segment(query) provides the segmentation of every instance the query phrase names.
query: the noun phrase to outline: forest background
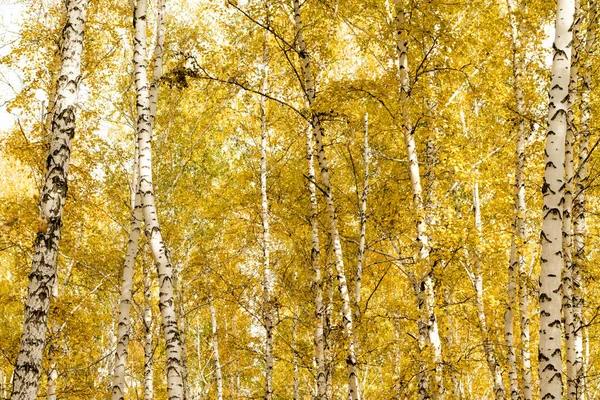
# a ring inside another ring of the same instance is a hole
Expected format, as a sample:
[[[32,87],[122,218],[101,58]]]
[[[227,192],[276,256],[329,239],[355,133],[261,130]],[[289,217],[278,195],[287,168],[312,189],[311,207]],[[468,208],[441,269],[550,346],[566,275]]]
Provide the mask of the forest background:
[[[350,387],[366,399],[443,398],[539,398],[538,351],[540,320],[543,197],[551,65],[558,51],[553,44],[556,3],[535,0],[407,1],[149,1],[146,27],[149,80],[158,87],[158,102],[153,119],[152,172],[160,228],[172,267],[174,307],[180,339],[184,398],[202,399],[243,398],[345,398]],[[139,89],[135,82],[133,9],[126,1],[92,0],[88,5],[68,187],[37,395],[51,398],[100,399],[115,393],[123,297],[123,273],[136,188]],[[39,207],[52,131],[52,106],[61,64],[65,3],[57,0],[15,0],[2,2],[0,147],[0,398],[11,398],[35,238],[48,229]],[[566,393],[576,389],[575,399],[600,397],[597,267],[598,207],[597,92],[589,90],[598,67],[594,37],[596,1],[568,2],[576,11],[570,63],[579,69],[567,100],[576,176],[585,166],[587,175],[572,190],[574,201],[585,196],[585,229],[563,248],[580,255],[575,275],[563,276],[563,287],[573,288],[563,299],[563,364],[558,366]],[[168,350],[163,339],[158,298],[162,295],[148,240],[141,234],[132,287],[129,345],[120,393],[127,398],[167,398]],[[162,5],[165,28],[162,74],[152,76],[159,28]],[[572,307],[581,327],[570,330],[568,310]],[[571,360],[569,334],[579,343]],[[586,250],[578,254],[578,238],[585,241]]]

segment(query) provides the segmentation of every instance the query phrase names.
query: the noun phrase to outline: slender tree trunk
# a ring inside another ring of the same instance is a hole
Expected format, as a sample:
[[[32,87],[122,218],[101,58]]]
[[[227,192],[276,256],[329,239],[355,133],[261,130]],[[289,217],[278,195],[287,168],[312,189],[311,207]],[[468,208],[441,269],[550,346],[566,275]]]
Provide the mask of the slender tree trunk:
[[[470,274],[471,281],[475,290],[475,300],[478,319],[481,332],[483,339],[483,347],[487,363],[493,380],[494,394],[496,400],[503,400],[505,396],[505,392],[501,369],[496,357],[494,348],[487,325],[483,292],[483,274],[479,251],[475,250],[474,254],[475,258],[473,270]],[[477,232],[477,241],[482,242],[481,234],[482,228],[479,192],[479,185],[476,180],[473,190],[473,201],[475,217],[475,225]],[[478,174],[476,169],[476,175]]]
[[[325,348],[324,323],[323,288],[323,283],[320,259],[320,248],[319,237],[317,197],[315,181],[314,158],[314,147],[312,133],[311,129],[306,129],[308,185],[310,206],[310,212],[309,219],[311,230],[311,264],[313,271],[313,288],[315,327],[314,335],[316,375],[317,400],[326,400],[327,396],[325,363]]]
[[[369,170],[370,154],[368,137],[369,131],[368,113],[365,113],[364,117],[363,146],[363,152],[364,172],[362,193],[360,199],[360,232],[356,268],[356,275],[354,301],[355,299],[354,312],[355,320],[357,324],[361,316],[360,302],[361,300],[361,292],[363,265],[366,243],[367,209],[367,201],[369,189]]]
[[[139,156],[140,191],[146,233],[154,261],[157,267],[159,286],[159,307],[162,318],[162,326],[166,344],[167,374],[167,391],[169,400],[178,400],[184,398],[183,385],[181,349],[181,340],[178,328],[173,286],[173,269],[169,258],[168,251],[163,241],[156,209],[153,189],[152,176],[151,142],[152,130],[150,115],[150,101],[148,93],[148,86],[146,56],[146,16],[147,4],[146,0],[137,0],[134,10],[134,26],[135,30],[134,47],[134,69],[137,103],[137,124]],[[155,57],[155,66],[158,64]]]
[[[297,334],[298,318],[297,314],[299,310],[298,311],[298,307],[294,312],[293,318],[292,335],[292,341],[293,361],[292,359],[293,367],[293,400],[300,400],[299,385],[300,387],[299,376],[298,356],[297,343]]]
[[[523,400],[532,400],[531,368],[529,347],[530,343],[528,308],[528,293],[526,287],[526,270],[524,252],[524,247],[526,242],[525,221],[526,208],[525,197],[524,171],[525,165],[525,145],[526,123],[524,118],[525,108],[524,96],[522,91],[523,57],[521,53],[521,34],[519,29],[520,25],[518,18],[519,13],[523,11],[523,2],[516,4],[516,0],[508,0],[513,49],[512,60],[515,99],[518,122],[517,131],[513,229],[511,241],[511,250],[509,264],[509,272],[507,308],[505,314],[505,338],[507,349],[508,372],[510,384],[510,395],[512,400],[517,400],[521,398],[519,387],[514,339],[514,317],[517,294],[517,273],[520,284],[519,297],[521,363],[523,389],[522,394]]]
[[[321,172],[321,180],[323,184],[330,226],[331,237],[334,251],[336,271],[339,289],[342,301],[342,320],[345,338],[348,343],[347,367],[349,395],[348,400],[360,400],[356,366],[357,362],[355,353],[356,341],[353,329],[353,318],[350,303],[350,299],[346,277],[340,237],[337,225],[337,220],[334,199],[330,181],[328,164],[323,146],[321,121],[317,113],[312,113],[311,123],[313,128],[318,156],[318,161]],[[298,43],[302,74],[304,79],[304,87],[310,108],[316,99],[316,91],[309,54],[304,40],[299,0],[293,0],[293,4],[297,43]]]
[[[334,277],[333,264],[328,258],[328,271],[326,287],[326,298],[327,302],[324,306],[324,354],[326,379],[326,398],[329,400],[333,400],[333,389],[334,359],[334,354],[333,341],[331,336],[333,331],[333,327],[334,295]]]
[[[572,34],[571,27],[573,22],[574,0],[558,0],[550,92],[549,96],[548,131],[546,139],[544,184],[542,188],[543,198],[543,219],[541,237],[542,248],[540,286],[540,327],[539,360],[540,396],[541,400],[559,399],[563,396],[561,346],[561,310],[562,302],[561,277],[563,266],[562,228],[564,193],[565,151],[565,139],[567,128],[568,97]]]
[[[152,284],[151,269],[146,260],[144,260],[144,309],[143,314],[144,336],[144,400],[153,400],[154,364],[153,333],[152,299]]]
[[[270,263],[270,245],[269,212],[267,190],[267,159],[268,131],[266,111],[266,98],[260,95],[261,143],[260,181],[261,199],[261,216],[263,232],[262,244],[263,250],[263,319],[265,330],[265,400],[271,400],[273,393],[273,341],[274,321],[272,301],[273,279]],[[266,30],[263,48],[262,73],[262,90],[264,94],[268,91],[268,73],[269,65],[268,36],[269,32]],[[269,23],[269,16],[268,3],[265,3],[267,15],[267,26]]]
[[[575,7],[574,20],[572,27],[573,40],[571,46],[571,67],[568,93],[567,130],[565,140],[565,180],[562,227],[563,231],[562,238],[564,265],[562,273],[563,309],[565,340],[565,350],[567,393],[567,399],[576,399],[577,392],[576,383],[576,374],[575,370],[576,358],[574,343],[575,335],[574,326],[572,286],[573,269],[572,254],[572,238],[573,228],[572,219],[574,183],[574,157],[573,152],[575,124],[574,106],[577,98],[578,82],[578,66],[580,14],[579,0],[574,0]]]
[[[421,351],[425,354],[431,351],[434,365],[435,389],[430,388],[428,373],[422,370],[419,374],[419,399],[429,399],[435,392],[435,397],[444,398],[441,343],[435,311],[435,301],[433,268],[429,256],[429,239],[427,233],[422,194],[421,179],[413,128],[410,121],[408,110],[408,104],[410,89],[410,81],[408,65],[408,32],[406,18],[406,11],[402,0],[395,0],[396,16],[395,21],[400,87],[401,116],[403,124],[403,134],[408,156],[410,177],[417,234],[417,242],[419,246],[417,257],[419,272],[418,282],[416,289],[418,305],[420,310],[419,331],[419,341],[421,345]]]
[[[56,368],[56,364],[54,360],[52,358],[51,361],[50,370],[48,374],[47,387],[47,400],[56,400],[56,381],[58,377],[58,372]]]
[[[217,323],[216,310],[214,305],[214,301],[212,291],[209,290],[209,303],[211,318],[212,345],[213,355],[215,363],[215,378],[217,390],[217,400],[223,400],[223,379],[221,366],[219,352],[217,330],[218,332]]]
[[[56,381],[58,377],[58,372],[56,364],[56,359],[57,345],[55,341],[59,338],[55,337],[54,340],[49,343],[48,348],[48,358],[49,366],[47,376],[47,400],[56,400]],[[59,287],[58,270],[57,272],[57,276],[54,283],[52,294],[54,298],[58,299],[59,293]],[[58,332],[59,328],[57,325],[56,320],[53,325],[54,332]]]
[[[119,400],[124,398],[125,378],[125,372],[128,346],[130,338],[130,310],[135,262],[138,253],[139,239],[143,216],[141,198],[139,191],[139,169],[138,165],[139,151],[139,144],[136,139],[135,163],[132,181],[132,217],[130,227],[129,238],[123,270],[123,277],[121,291],[121,298],[119,306],[119,317],[117,337],[117,349],[115,353],[115,364],[113,380],[112,400]],[[164,7],[163,0],[158,0],[156,42],[154,51],[155,63],[153,80],[150,89],[150,105],[149,120],[153,128],[157,105],[157,82],[161,75],[162,53],[164,38]],[[152,378],[152,371],[146,371],[145,367],[145,373],[150,373],[150,385]],[[152,350],[151,333],[150,331],[150,350]],[[146,335],[148,335],[148,329],[146,325]],[[150,388],[150,396],[152,396],[152,388]],[[152,369],[153,365],[148,366]]]
[[[35,238],[32,268],[30,275],[20,347],[14,370],[12,400],[35,400],[38,391],[42,361],[46,339],[46,335],[51,292],[56,280],[56,263],[61,232],[63,211],[68,187],[67,177],[70,163],[71,143],[75,133],[76,106],[78,89],[81,78],[80,70],[84,36],[84,29],[88,0],[70,0],[66,2],[67,12],[66,23],[62,32],[61,67],[57,82],[56,99],[52,121],[52,135],[49,154],[46,163],[46,174],[40,198],[40,218],[43,222]]]
[[[126,361],[128,352],[128,346],[130,339],[130,330],[131,326],[130,315],[133,281],[135,262],[138,252],[141,225],[143,216],[142,217],[141,197],[139,191],[139,182],[137,158],[138,152],[138,147],[136,143],[135,150],[135,159],[132,179],[131,194],[131,218],[129,236],[123,268],[123,273],[119,306],[118,310],[117,343],[115,354],[112,391],[112,400],[120,400],[124,398]]]
[[[588,183],[588,165],[591,111],[590,97],[592,81],[592,57],[596,39],[597,17],[597,2],[593,1],[588,3],[590,7],[587,11],[587,29],[585,43],[585,51],[583,56],[581,98],[580,106],[581,114],[579,140],[579,149],[578,166],[575,177],[575,195],[573,199],[573,242],[574,250],[572,262],[572,302],[573,326],[571,332],[573,344],[572,381],[572,387],[569,391],[569,399],[581,400],[585,398],[585,373],[583,337],[583,325],[582,314],[584,289],[581,280],[581,271],[585,262],[585,245],[586,223],[585,209],[586,199],[586,187]],[[570,394],[574,392],[574,396]]]
[[[175,296],[177,303],[177,308],[178,328],[180,333],[181,343],[181,360],[182,364],[181,368],[184,397],[186,399],[191,399],[190,392],[190,388],[188,382],[187,355],[187,339],[186,332],[187,334],[184,305],[185,301],[185,285],[182,278],[183,264],[177,264],[174,269],[174,286]]]

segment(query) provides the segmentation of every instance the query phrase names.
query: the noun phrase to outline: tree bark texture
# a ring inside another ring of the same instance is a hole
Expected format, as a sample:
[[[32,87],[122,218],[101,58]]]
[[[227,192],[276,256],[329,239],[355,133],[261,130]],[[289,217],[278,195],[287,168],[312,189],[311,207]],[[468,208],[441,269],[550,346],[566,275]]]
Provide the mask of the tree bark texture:
[[[170,261],[168,251],[162,237],[155,202],[152,175],[152,147],[151,143],[152,133],[148,87],[146,51],[146,18],[147,4],[146,0],[137,0],[134,9],[134,74],[137,103],[137,129],[138,137],[140,190],[145,228],[145,232],[157,270],[159,287],[159,307],[161,314],[163,332],[166,344],[167,374],[167,391],[169,400],[179,400],[184,398],[181,350],[181,341],[175,304],[173,268]]]
[[[563,266],[562,228],[565,178],[565,139],[567,131],[568,109],[568,92],[569,87],[572,32],[571,27],[573,22],[574,0],[558,0],[555,30],[554,51],[549,98],[548,123],[545,151],[545,169],[542,190],[543,198],[541,242],[542,246],[540,286],[540,323],[539,364],[540,400],[561,399],[563,395],[561,346],[561,311],[562,301],[561,278]]]
[[[12,400],[32,400],[36,398],[40,380],[40,375],[45,344],[51,293],[56,281],[56,264],[61,233],[63,213],[68,187],[67,179],[70,161],[71,145],[75,132],[77,94],[81,77],[81,62],[88,0],[70,0],[66,2],[67,12],[66,22],[62,32],[61,66],[57,82],[56,99],[52,116],[50,148],[46,163],[46,172],[40,198],[40,218],[43,222],[35,238],[34,251],[28,289],[20,347],[14,370]]]

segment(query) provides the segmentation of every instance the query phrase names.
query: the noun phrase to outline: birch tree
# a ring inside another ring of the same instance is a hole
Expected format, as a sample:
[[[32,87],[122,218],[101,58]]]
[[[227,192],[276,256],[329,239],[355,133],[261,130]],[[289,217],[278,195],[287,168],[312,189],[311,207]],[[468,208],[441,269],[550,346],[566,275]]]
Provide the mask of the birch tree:
[[[139,154],[138,159],[141,201],[143,212],[145,233],[149,243],[154,262],[157,268],[159,287],[159,307],[162,319],[162,328],[166,344],[167,364],[166,368],[167,376],[167,392],[170,400],[177,400],[184,398],[181,350],[181,340],[178,327],[173,288],[174,284],[173,268],[170,261],[168,251],[162,237],[155,202],[152,175],[151,139],[152,135],[151,105],[156,101],[154,97],[157,89],[153,89],[150,97],[148,91],[147,65],[146,54],[146,22],[147,0],[136,0],[134,8],[134,57],[133,61],[137,104],[137,131]],[[155,54],[155,66],[154,75],[161,75],[162,62],[156,60],[162,58],[162,52]]]
[[[113,376],[112,400],[119,400],[124,399],[125,385],[125,373],[131,325],[130,318],[130,313],[135,263],[138,251],[141,226],[143,221],[141,201],[137,163],[138,147],[136,143],[135,150],[136,161],[134,163],[131,191],[131,218],[129,236],[123,269],[120,299],[118,313],[117,338]]]
[[[523,88],[523,58],[521,47],[522,46],[519,17],[523,12],[523,2],[519,2],[517,7],[514,0],[508,2],[513,47],[512,62],[514,93],[518,123],[517,127],[513,227],[511,242],[509,265],[508,300],[505,315],[505,338],[507,349],[507,359],[509,366],[510,393],[511,399],[516,400],[520,397],[515,346],[514,341],[514,314],[518,289],[520,324],[520,344],[522,387],[522,400],[532,400],[531,366],[529,349],[530,343],[529,301],[526,283],[527,275],[524,253],[524,247],[526,243],[525,218],[526,213],[525,190],[525,149],[526,121],[524,117],[525,107]]]
[[[575,194],[573,198],[573,253],[571,277],[572,290],[571,294],[572,318],[573,326],[571,330],[573,351],[573,357],[570,386],[567,398],[579,400],[585,398],[585,381],[582,310],[583,306],[583,290],[581,276],[581,271],[585,264],[586,254],[585,245],[586,223],[586,195],[588,184],[588,168],[591,108],[590,96],[592,87],[592,57],[596,42],[597,16],[597,2],[588,2],[586,25],[585,46],[582,56],[583,61],[581,71],[582,83],[580,93],[581,98],[580,105],[581,116],[580,121],[578,155],[578,164],[575,175]]]
[[[266,110],[266,97],[260,96],[259,103],[261,128],[260,157],[260,182],[261,204],[262,240],[263,262],[263,311],[262,309],[265,331],[265,400],[270,400],[273,395],[273,366],[274,362],[273,349],[274,320],[272,300],[273,278],[270,262],[270,243],[269,212],[267,189],[267,158],[268,130]],[[265,35],[263,47],[261,79],[262,92],[267,94],[268,88],[269,51],[268,44],[268,36],[269,32],[265,30]],[[269,26],[269,10],[268,3],[265,3],[266,13],[266,25]]]
[[[212,291],[209,291],[209,303],[211,318],[211,344],[213,352],[214,361],[215,365],[215,375],[217,396],[217,400],[223,400],[223,378],[220,359],[217,330],[218,328],[217,324],[216,309],[214,305],[214,301]]]
[[[370,157],[369,142],[368,138],[369,132],[368,113],[365,113],[364,117],[363,140],[363,163],[364,163],[362,192],[360,198],[360,223],[359,242],[356,266],[355,291],[354,297],[355,297],[354,311],[355,321],[359,321],[361,314],[360,307],[362,283],[363,265],[366,243],[367,211],[367,203],[369,188],[369,167]]]
[[[574,110],[577,99],[578,85],[579,54],[580,40],[579,34],[580,26],[580,9],[579,0],[574,0],[574,19],[572,27],[571,62],[570,76],[568,92],[567,127],[565,139],[565,181],[562,228],[563,232],[562,236],[564,267],[562,274],[563,308],[565,341],[565,350],[567,393],[567,398],[577,398],[575,365],[576,361],[575,346],[575,328],[573,310],[573,287],[572,282],[573,276],[572,245],[573,223],[572,219],[574,186],[574,160],[575,120]]]
[[[132,298],[132,292],[135,264],[139,248],[139,241],[143,220],[142,204],[140,190],[139,167],[139,143],[136,137],[134,160],[134,168],[132,176],[131,197],[131,220],[129,232],[129,237],[123,269],[121,292],[118,315],[117,342],[117,348],[115,354],[115,365],[113,375],[113,381],[112,400],[119,400],[124,398],[126,364],[131,327],[130,316],[130,305]],[[157,104],[157,85],[161,75],[162,51],[164,44],[164,1],[159,0],[157,5],[156,42],[154,52],[154,75],[150,90],[150,104],[149,117],[150,127],[154,126]],[[146,340],[151,341],[145,344],[145,352],[151,351],[152,343],[150,326],[151,322],[151,307],[146,304],[144,311],[144,321],[146,333]],[[146,361],[148,369],[145,373],[145,383],[148,387],[144,392],[152,398],[152,362],[148,353]],[[145,300],[147,291],[151,291],[151,282],[147,282],[150,278],[144,269]],[[150,316],[146,317],[147,312]]]
[[[357,364],[355,351],[356,343],[355,334],[353,328],[353,318],[351,308],[340,237],[337,225],[337,220],[335,206],[329,173],[329,168],[325,153],[323,144],[321,120],[318,114],[311,110],[311,123],[316,145],[317,155],[329,219],[329,225],[334,254],[336,271],[339,291],[342,299],[342,315],[344,336],[348,343],[347,361],[348,387],[349,391],[348,398],[352,400],[360,400],[356,364]],[[300,4],[298,0],[293,0],[294,19],[296,36],[294,41],[297,43],[301,66],[305,95],[311,108],[316,98],[316,90],[310,58],[304,38]]]
[[[544,183],[542,189],[543,198],[541,243],[542,245],[540,287],[540,328],[539,361],[540,398],[545,400],[550,399],[559,399],[563,396],[561,346],[561,307],[562,303],[561,276],[563,267],[562,228],[565,178],[565,139],[567,131],[568,107],[568,94],[569,88],[572,32],[571,27],[573,22],[574,0],[558,0],[555,28],[554,51],[549,98],[548,119],[548,129],[546,138]]]
[[[475,257],[473,269],[466,269],[475,291],[475,301],[477,316],[481,333],[483,338],[483,347],[488,367],[492,376],[495,400],[503,400],[505,396],[505,391],[501,368],[496,357],[494,346],[491,340],[485,309],[483,290],[483,273],[478,251],[475,251],[474,257]],[[477,242],[481,241],[482,232],[481,209],[479,194],[479,182],[476,180],[473,186],[473,202],[475,226],[477,237]],[[477,168],[475,172],[476,178],[478,174]]]
[[[152,400],[154,396],[154,359],[153,336],[152,294],[152,279],[150,267],[147,262],[144,262],[144,304],[143,315],[144,341],[143,345],[144,349],[144,400]]]
[[[435,377],[436,389],[431,389],[427,371],[421,369],[419,373],[419,399],[428,399],[436,393],[437,398],[443,396],[444,390],[443,384],[441,343],[435,311],[435,301],[433,269],[429,259],[429,241],[424,213],[422,189],[418,158],[414,135],[414,130],[410,120],[408,109],[408,103],[410,96],[410,81],[408,59],[408,43],[407,12],[403,0],[395,0],[395,19],[394,23],[397,55],[398,59],[399,95],[403,135],[408,155],[409,172],[413,202],[417,235],[418,250],[417,254],[418,276],[414,286],[420,315],[418,323],[419,331],[419,346],[423,356],[431,349],[433,362],[435,366]]]
[[[71,147],[76,127],[76,108],[78,92],[81,79],[81,64],[87,8],[88,4],[87,0],[68,0],[66,4],[66,21],[62,32],[61,57],[61,66],[56,85],[56,98],[53,106],[49,152],[46,162],[46,172],[40,198],[39,210],[40,226],[34,242],[34,253],[29,281],[21,341],[19,351],[14,370],[11,400],[34,400],[37,396],[45,344],[51,294],[56,280],[56,265],[61,234],[63,212],[67,194]]]
[[[314,153],[313,133],[310,127],[306,129],[307,175],[310,208],[309,211],[309,221],[311,233],[311,251],[310,255],[311,265],[313,272],[313,283],[314,316],[315,322],[314,337],[316,372],[316,391],[318,400],[327,400],[327,385],[325,359],[325,347],[324,324],[325,312],[323,302],[323,282],[320,255],[317,194],[315,182]]]

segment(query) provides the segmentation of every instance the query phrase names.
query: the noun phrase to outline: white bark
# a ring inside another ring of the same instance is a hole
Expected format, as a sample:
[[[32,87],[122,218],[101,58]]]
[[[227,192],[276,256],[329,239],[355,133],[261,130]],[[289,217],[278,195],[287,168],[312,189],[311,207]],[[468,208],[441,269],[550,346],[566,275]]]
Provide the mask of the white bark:
[[[130,226],[129,237],[124,265],[119,308],[119,317],[117,337],[117,348],[115,354],[115,364],[113,380],[112,400],[119,400],[124,398],[126,360],[127,356],[127,350],[130,338],[130,310],[135,262],[138,253],[139,239],[143,216],[142,211],[141,196],[139,192],[139,169],[138,165],[139,151],[138,144],[136,139],[135,163],[132,181],[132,217]],[[157,84],[161,74],[163,43],[164,45],[164,1],[159,0],[157,5],[156,38],[154,53],[155,62],[153,79],[150,89],[150,106],[149,121],[153,128],[156,113],[158,89]],[[152,364],[151,360],[145,359],[150,363],[148,372],[145,366],[145,380],[149,380],[150,389],[144,389],[152,397],[152,390],[151,383],[153,379]],[[150,336],[150,351],[152,347],[152,334],[146,325],[146,336]],[[145,312],[151,312],[150,308],[146,305]],[[145,280],[150,278],[145,275]]]
[[[144,310],[143,314],[144,336],[144,400],[153,400],[154,365],[153,332],[152,299],[152,280],[150,266],[144,261]]]
[[[213,354],[215,365],[215,378],[217,390],[217,400],[223,400],[223,378],[220,359],[218,343],[218,329],[217,324],[216,309],[214,305],[214,301],[212,291],[209,291],[209,303],[211,318],[211,326],[212,338],[211,336]]]
[[[81,61],[87,5],[87,0],[70,0],[66,2],[67,8],[66,21],[62,34],[61,65],[57,81],[56,98],[53,110],[51,129],[52,135],[48,157],[46,161],[46,172],[40,198],[40,217],[46,226],[37,233],[25,307],[23,329],[19,351],[14,370],[12,400],[32,400],[36,398],[39,385],[42,360],[46,341],[46,334],[51,293],[56,281],[56,263],[61,232],[62,218],[68,186],[67,177],[70,163],[71,143],[75,132],[76,106],[79,83],[81,79]]]
[[[483,292],[483,274],[479,252],[476,250],[474,255],[475,259],[473,269],[469,274],[472,283],[475,290],[475,301],[478,319],[483,341],[483,347],[487,364],[493,379],[494,395],[496,400],[504,400],[505,392],[501,368],[496,357],[494,348],[487,325],[487,319],[485,313],[485,308]],[[473,201],[475,217],[475,225],[477,232],[477,242],[482,241],[481,234],[482,228],[479,192],[479,183],[476,181],[473,188]],[[476,169],[476,175],[478,174]]]
[[[313,271],[313,288],[315,327],[314,336],[315,352],[317,400],[327,400],[327,383],[325,367],[324,305],[323,307],[323,283],[320,259],[320,248],[319,237],[317,197],[315,181],[314,158],[314,147],[312,133],[312,129],[307,129],[306,133],[307,153],[307,173],[309,195],[310,209],[309,219],[311,230],[311,264]]]
[[[508,0],[513,49],[512,62],[516,109],[518,116],[515,173],[514,207],[513,228],[511,243],[507,297],[507,308],[505,314],[505,338],[507,349],[508,372],[510,384],[510,395],[512,400],[517,400],[521,398],[518,379],[514,332],[514,320],[517,292],[517,273],[520,284],[519,296],[520,330],[520,338],[522,381],[522,399],[527,400],[532,400],[531,364],[529,348],[530,342],[528,308],[528,294],[526,284],[527,279],[524,252],[524,247],[526,242],[525,221],[526,208],[525,197],[524,171],[525,165],[525,145],[526,123],[523,115],[525,111],[524,97],[522,88],[523,60],[521,41],[520,22],[518,18],[519,13],[523,11],[523,2],[519,2],[517,7],[515,0]]]
[[[146,55],[146,18],[147,4],[146,0],[137,0],[134,9],[134,26],[135,30],[134,45],[134,70],[137,104],[137,125],[139,156],[140,191],[145,227],[145,231],[158,274],[159,290],[159,307],[161,314],[163,331],[166,344],[167,374],[167,391],[169,400],[178,400],[183,398],[183,383],[180,333],[177,325],[178,321],[176,313],[173,285],[173,270],[166,247],[163,240],[158,220],[154,196],[152,178],[152,169],[151,146],[152,128],[150,118],[150,101],[148,91],[148,85]],[[155,58],[155,66],[158,64]]]
[[[273,395],[273,369],[274,365],[273,350],[273,341],[274,321],[272,300],[273,278],[270,263],[270,243],[269,214],[267,188],[267,159],[268,131],[266,111],[266,97],[260,96],[261,143],[260,148],[261,153],[260,170],[261,212],[261,217],[263,233],[262,241],[263,259],[263,322],[265,330],[265,400],[270,400]],[[262,90],[265,94],[268,90],[268,76],[269,62],[268,41],[268,30],[264,37],[262,68]],[[268,7],[267,9],[267,25],[269,24]]]
[[[47,400],[56,400],[56,381],[58,377],[58,372],[56,368],[56,364],[53,362],[50,367],[50,371],[48,375],[47,388]]]
[[[369,131],[368,113],[365,113],[364,117],[363,146],[363,160],[364,164],[362,193],[360,199],[360,232],[356,268],[356,275],[354,301],[355,299],[354,312],[355,320],[357,324],[361,316],[361,310],[360,306],[363,265],[366,243],[367,211],[367,203],[369,188],[369,173],[370,153],[368,137]]]
[[[123,273],[119,306],[118,313],[117,338],[117,344],[115,355],[112,390],[111,400],[124,400],[126,359],[127,359],[131,325],[130,318],[130,313],[132,293],[134,270],[136,258],[138,253],[139,241],[142,219],[141,197],[139,193],[138,165],[137,161],[138,149],[136,144],[134,168],[132,179],[131,194],[131,218],[129,236],[123,268]]]
[[[562,302],[561,277],[563,266],[562,228],[564,193],[565,151],[565,140],[567,128],[568,92],[569,85],[572,32],[571,27],[573,22],[574,0],[558,0],[558,9],[556,17],[554,51],[549,98],[548,123],[545,151],[545,170],[542,190],[543,196],[543,219],[541,237],[542,245],[540,287],[540,328],[539,361],[540,397],[543,400],[563,398],[561,347],[561,308]]]
[[[564,268],[562,273],[563,307],[565,342],[565,350],[567,393],[567,399],[576,399],[577,395],[575,366],[576,362],[575,343],[575,328],[573,311],[573,288],[572,283],[573,273],[572,250],[572,240],[573,226],[572,222],[574,181],[574,159],[573,152],[575,123],[574,108],[577,97],[578,83],[578,63],[579,43],[580,11],[579,0],[574,0],[575,13],[572,28],[573,41],[571,47],[571,66],[568,95],[567,126],[565,141],[565,182],[562,225],[563,233],[562,240],[563,248]]]
[[[328,273],[325,290],[326,296],[326,303],[324,306],[324,353],[326,381],[326,399],[331,400],[333,399],[333,374],[335,366],[334,363],[334,354],[333,341],[331,337],[334,328],[333,325],[333,317],[334,305],[333,301],[334,293],[334,272],[333,263],[328,260]]]
[[[178,328],[180,333],[181,343],[181,373],[183,386],[184,398],[186,400],[191,398],[190,393],[190,388],[188,382],[187,355],[187,344],[185,312],[183,305],[185,304],[185,284],[181,281],[183,280],[182,275],[183,264],[179,264],[174,267],[174,287],[175,297],[177,304],[177,310]]]
[[[408,60],[408,33],[405,7],[402,0],[395,0],[396,14],[395,20],[396,46],[398,61],[398,74],[400,82],[400,91],[401,117],[403,124],[403,134],[407,151],[417,235],[417,242],[419,246],[417,258],[419,281],[415,287],[420,315],[419,324],[419,342],[423,355],[431,352],[434,365],[435,389],[430,387],[428,372],[421,368],[418,385],[420,399],[427,399],[434,395],[441,399],[444,395],[441,343],[435,311],[435,300],[433,268],[429,259],[429,241],[424,213],[422,189],[417,152],[413,128],[409,117],[408,104],[410,89],[410,82]]]
[[[321,122],[318,114],[312,112],[311,122],[315,138],[319,165],[321,172],[321,180],[323,185],[330,227],[330,232],[334,253],[338,287],[342,302],[342,320],[344,336],[348,344],[347,357],[346,361],[348,377],[348,400],[359,400],[360,396],[356,368],[357,361],[355,352],[356,340],[353,328],[353,317],[350,304],[350,299],[346,277],[340,237],[337,225],[337,219],[332,189],[330,180],[328,163],[325,154],[323,143]],[[304,86],[306,97],[311,108],[316,98],[316,89],[313,76],[311,62],[304,39],[299,0],[293,0],[294,17],[296,36],[301,64],[301,69],[304,80]]]
[[[590,97],[592,81],[592,57],[596,39],[597,19],[597,2],[589,2],[589,8],[587,12],[587,29],[585,41],[585,51],[583,56],[581,98],[580,104],[581,116],[579,134],[579,147],[578,166],[575,177],[575,195],[573,199],[573,245],[574,249],[572,263],[572,306],[573,322],[572,335],[574,359],[572,365],[572,383],[574,396],[569,395],[568,399],[582,400],[585,395],[585,365],[584,358],[582,309],[584,296],[584,289],[581,280],[581,271],[585,263],[586,205],[586,188],[588,184],[588,165],[591,111]]]
[[[299,385],[300,385],[299,378],[298,352],[297,347],[297,334],[298,318],[297,314],[299,310],[296,309],[293,316],[292,337],[292,343],[291,348],[293,352],[293,400],[300,400]],[[297,280],[294,281],[297,282]]]

